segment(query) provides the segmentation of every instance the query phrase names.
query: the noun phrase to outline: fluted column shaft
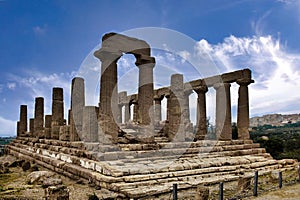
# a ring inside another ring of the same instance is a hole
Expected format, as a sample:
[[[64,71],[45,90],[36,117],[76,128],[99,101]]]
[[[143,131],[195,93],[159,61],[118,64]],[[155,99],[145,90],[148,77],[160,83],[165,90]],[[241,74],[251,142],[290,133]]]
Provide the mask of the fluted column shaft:
[[[155,124],[157,124],[162,120],[161,109],[161,102],[163,98],[163,96],[155,96],[154,99],[154,120]]]
[[[118,80],[117,75],[117,62],[123,52],[113,52],[107,51],[103,49],[100,49],[93,54],[101,60],[101,70],[100,91],[99,114],[99,129],[98,133],[99,141],[103,140],[105,134],[110,135],[112,141],[117,143],[118,132],[118,128],[117,121],[120,116],[120,110],[118,104],[118,89],[117,84]]]
[[[42,97],[37,97],[36,99],[35,97],[35,101],[34,122],[34,129],[33,136],[39,136],[37,137],[42,138],[45,137],[41,134],[43,134],[44,124],[44,98]]]
[[[125,109],[124,110],[125,114],[124,112],[124,116],[125,120],[124,118],[124,123],[128,123],[130,119],[130,108],[129,103],[125,103],[124,105]]]
[[[230,87],[230,83],[218,83],[214,85],[214,87],[216,91],[216,133],[217,139],[222,140],[230,140],[232,139],[232,135],[231,114],[231,108]]]
[[[20,108],[20,119],[18,125],[19,123],[18,128],[18,136],[25,136],[25,132],[26,133],[28,129],[27,120],[27,105],[21,105]]]
[[[194,88],[194,91],[198,94],[197,101],[197,119],[196,130],[196,134],[195,139],[198,140],[203,140],[205,137],[207,133],[207,126],[206,102],[206,93],[208,90],[207,86],[200,86],[196,88]]]
[[[153,81],[153,69],[155,65],[155,61],[153,57],[148,56],[140,55],[142,57],[138,57],[136,64],[138,66],[139,70],[139,81],[138,96],[139,112],[139,116],[140,124],[145,125],[151,125],[151,119],[153,119],[153,88],[154,90]]]
[[[238,135],[238,139],[242,139],[240,140],[246,139],[250,139],[249,130],[248,131],[249,125],[249,104],[248,85],[254,82],[251,80],[238,80],[237,83],[239,84],[238,99],[238,104],[237,121]]]

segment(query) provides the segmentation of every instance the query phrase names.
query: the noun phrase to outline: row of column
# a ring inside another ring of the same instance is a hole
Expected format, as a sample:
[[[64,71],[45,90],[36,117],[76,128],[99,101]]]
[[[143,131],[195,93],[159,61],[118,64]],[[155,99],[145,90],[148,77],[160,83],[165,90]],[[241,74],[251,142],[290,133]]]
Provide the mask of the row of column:
[[[72,80],[71,95],[71,106],[69,113],[68,120],[69,124],[67,125],[64,116],[64,107],[63,88],[53,88],[52,95],[52,115],[44,115],[44,97],[39,97],[35,98],[34,111],[34,118],[29,118],[29,130],[28,132],[27,117],[27,105],[20,105],[20,119],[17,123],[17,135],[24,137],[31,137],[53,139],[68,141],[77,141],[98,142],[98,119],[99,111],[98,107],[92,106],[85,106],[84,85],[84,79],[77,77]]]
[[[170,94],[158,95],[154,95],[154,123],[157,124],[162,120],[161,115],[161,102],[165,95],[167,102],[167,127],[169,138],[171,139],[180,131],[190,131],[186,129],[187,124],[190,123],[189,114],[189,96],[192,91],[190,90],[184,90],[183,85],[183,79],[182,75],[176,74],[171,77],[171,81]],[[216,91],[216,137],[221,140],[228,140],[232,139],[232,125],[231,110],[230,87],[230,83],[217,83],[212,86]],[[248,89],[248,85],[254,81],[247,79],[240,79],[235,82],[239,84],[238,101],[238,114],[237,119],[238,135],[238,139],[249,139],[249,133],[248,129],[249,125],[249,110]],[[203,140],[207,133],[206,97],[206,94],[209,88],[204,84],[193,88],[193,89],[197,94],[197,119],[195,140]],[[130,106],[129,101],[119,100],[124,103],[119,105],[121,110],[124,105],[125,109],[125,116],[124,123],[128,122],[130,118]],[[127,96],[127,92],[122,92],[122,96]],[[180,130],[179,127],[184,128],[184,130]],[[120,124],[122,121],[122,117],[119,122]],[[134,108],[138,107],[134,104]],[[135,114],[138,111],[134,111]]]
[[[167,100],[167,121],[165,129],[170,140],[177,134],[175,133],[191,131],[191,129],[187,128],[190,122],[189,115],[189,96],[193,90],[185,90],[183,86],[183,75],[176,74],[171,77],[170,93],[162,95],[155,95],[153,99],[154,101],[154,123],[156,124],[161,121],[161,101],[165,96]],[[212,86],[216,92],[216,137],[220,140],[232,140],[232,125],[231,108],[230,87],[230,83],[223,82],[225,83],[217,83]],[[237,125],[238,131],[238,139],[249,139],[249,114],[248,85],[254,81],[246,78],[237,80],[236,82],[239,86],[238,97]],[[197,94],[197,119],[195,140],[203,140],[207,133],[206,95],[208,88],[205,84],[192,88]],[[125,123],[129,121],[130,111],[130,107],[129,103],[123,103],[128,101],[121,100],[121,107],[125,105]],[[125,92],[123,95],[128,96]],[[138,106],[135,105],[134,108]]]

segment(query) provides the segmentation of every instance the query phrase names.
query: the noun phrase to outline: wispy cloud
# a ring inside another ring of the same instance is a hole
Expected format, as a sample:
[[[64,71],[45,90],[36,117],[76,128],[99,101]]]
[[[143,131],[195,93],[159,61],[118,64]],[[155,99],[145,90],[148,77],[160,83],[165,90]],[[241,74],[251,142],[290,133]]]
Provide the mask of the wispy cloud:
[[[16,83],[14,82],[11,82],[7,83],[7,88],[11,90],[14,90],[16,87]]]
[[[11,133],[15,133],[16,131],[16,122],[11,120],[6,119],[0,116],[0,137],[7,136],[11,136]]]
[[[31,98],[23,98],[26,99],[32,99],[31,102],[25,101],[19,103],[23,104],[27,104],[29,107],[29,114],[32,114],[34,108],[32,107],[35,97],[40,97],[40,96],[45,98],[45,113],[51,113],[51,109],[52,87],[62,87],[64,90],[65,107],[68,108],[70,99],[70,92],[71,80],[74,76],[76,72],[66,73],[62,73],[58,74],[56,73],[50,74],[46,74],[36,70],[28,70],[24,72],[23,76],[12,74],[9,75],[9,79],[15,83],[10,85],[11,88],[15,88],[17,85],[19,91],[27,91],[24,95],[31,96]]]
[[[49,25],[45,24],[41,26],[37,26],[33,27],[33,32],[37,35],[44,35],[47,31],[48,26]]]
[[[294,92],[300,90],[300,84],[298,80],[300,80],[300,55],[289,53],[287,49],[280,44],[280,40],[271,36],[258,36],[239,38],[232,35],[232,36],[225,38],[223,42],[215,45],[211,44],[204,40],[199,41],[206,49],[218,64],[221,72],[236,70],[247,67],[252,69],[254,80],[255,78],[256,83],[250,86],[251,113],[254,115],[259,115],[260,113],[275,112],[283,112],[288,111],[283,108],[290,107],[291,109],[290,103],[296,103],[296,101],[292,101],[292,99],[299,99],[300,95]],[[298,103],[293,106],[294,112],[300,112],[300,106]],[[232,93],[235,99],[236,94]],[[288,106],[282,106],[286,104]]]

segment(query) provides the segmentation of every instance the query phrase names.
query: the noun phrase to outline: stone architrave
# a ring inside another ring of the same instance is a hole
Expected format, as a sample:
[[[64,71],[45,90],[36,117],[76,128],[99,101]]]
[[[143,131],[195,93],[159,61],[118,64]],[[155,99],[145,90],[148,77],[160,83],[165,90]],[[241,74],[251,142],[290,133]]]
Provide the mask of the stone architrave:
[[[52,114],[51,133],[51,138],[54,139],[59,139],[60,126],[63,126],[64,124],[64,109],[63,92],[63,88],[53,88],[52,99]]]
[[[136,65],[138,66],[139,70],[139,80],[138,97],[140,125],[154,125],[151,122],[154,116],[152,115],[154,114],[153,107],[153,88],[154,90],[153,81],[153,69],[155,65],[155,61],[154,57],[152,57],[144,55],[138,55],[137,58]]]
[[[80,77],[76,77],[72,79],[71,94],[71,108],[69,111],[68,115],[68,119],[70,127],[70,141],[80,141],[81,131],[82,131],[83,117],[83,108],[85,105],[85,90],[84,79]]]
[[[98,126],[97,111],[97,107],[93,106],[85,106],[83,110],[83,124],[82,137],[82,141],[87,142],[98,142]]]
[[[232,135],[231,114],[231,108],[230,87],[230,83],[216,83],[218,84],[214,84],[214,88],[216,91],[216,136],[218,140],[230,140],[232,139]]]
[[[238,135],[238,139],[243,140],[250,139],[249,130],[249,104],[248,85],[254,82],[253,80],[245,79],[239,79],[238,81],[237,79],[237,84],[239,84],[239,88],[238,95],[239,95],[238,100],[238,104],[237,121]]]
[[[195,88],[194,89],[194,90],[197,94],[197,115],[196,130],[196,134],[195,139],[198,140],[203,140],[207,134],[207,128],[206,104],[206,93],[208,90],[207,86],[206,85],[202,85]]]
[[[170,105],[167,107],[171,110],[169,110],[169,125],[168,136],[169,140],[178,141],[184,141],[185,139],[185,131],[183,117],[182,119],[183,106],[185,99],[184,94],[183,79],[183,75],[181,74],[173,74],[171,77],[170,98]]]
[[[40,138],[44,138],[43,132],[44,128],[44,98],[42,97],[38,97],[36,98],[35,99],[35,104],[34,121],[34,136]]]
[[[21,105],[20,108],[20,113],[19,128],[18,135],[22,137],[26,136],[28,126],[27,123],[27,105]]]

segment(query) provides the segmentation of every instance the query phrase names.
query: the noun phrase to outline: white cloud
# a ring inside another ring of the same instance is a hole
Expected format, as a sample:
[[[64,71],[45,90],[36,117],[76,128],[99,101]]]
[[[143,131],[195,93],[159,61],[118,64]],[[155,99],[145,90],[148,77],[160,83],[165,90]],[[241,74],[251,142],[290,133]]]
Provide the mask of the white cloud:
[[[16,87],[16,83],[14,82],[9,82],[11,83],[7,83],[7,88],[11,90],[14,90]]]
[[[44,26],[37,26],[33,27],[33,32],[37,35],[44,35],[47,31],[47,24],[42,25]]]
[[[227,72],[243,68],[250,68],[253,73],[253,78],[257,83],[250,85],[250,93],[251,113],[254,115],[259,115],[264,113],[277,112],[300,112],[300,108],[296,100],[300,98],[300,94],[297,92],[300,88],[300,84],[298,80],[300,80],[300,55],[289,53],[286,48],[282,47],[279,39],[274,38],[271,36],[258,36],[239,38],[232,35],[232,36],[225,38],[223,42],[215,45],[211,44],[204,40],[198,41],[198,46],[204,47],[219,66],[221,72]],[[237,92],[233,92],[234,88],[232,88],[232,96],[236,99]],[[234,106],[237,102],[232,102]],[[295,103],[292,107],[290,103]]]
[[[33,114],[33,106],[35,97],[44,97],[45,101],[45,113],[51,113],[51,109],[52,89],[54,87],[60,87],[64,89],[65,114],[69,107],[70,101],[70,94],[71,80],[74,76],[74,72],[69,73],[65,73],[55,74],[57,73],[49,74],[45,74],[41,72],[34,70],[25,71],[24,76],[14,75],[16,74],[10,74],[9,77],[11,81],[14,81],[15,85],[18,84],[18,89],[28,92],[25,94],[32,98],[23,98],[26,99],[33,99],[29,102],[24,101],[19,103],[28,105],[28,114],[32,116]],[[17,87],[11,85],[9,87]],[[19,98],[22,99],[22,97]]]
[[[12,136],[15,132],[16,134],[16,122],[11,120],[6,119],[1,116],[0,117],[0,137],[7,136]]]

